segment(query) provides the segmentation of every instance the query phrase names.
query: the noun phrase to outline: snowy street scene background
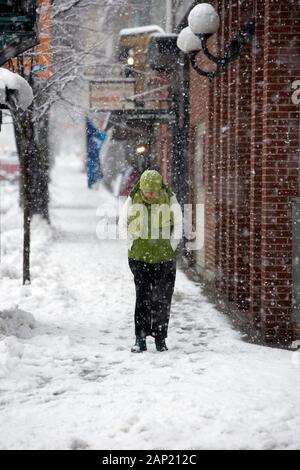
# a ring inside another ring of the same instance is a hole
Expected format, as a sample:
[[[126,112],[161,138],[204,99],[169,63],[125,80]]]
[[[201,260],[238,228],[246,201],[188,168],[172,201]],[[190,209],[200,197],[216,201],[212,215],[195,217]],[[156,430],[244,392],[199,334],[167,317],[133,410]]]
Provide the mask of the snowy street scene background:
[[[119,0],[41,0],[29,2],[0,2],[0,335],[0,450],[143,450],[299,450],[300,404],[300,227],[299,177],[300,2],[295,0],[263,1]],[[166,223],[171,230],[167,239],[144,240],[137,234],[144,222],[147,228],[155,223],[148,215],[151,206],[173,208],[166,219],[157,219],[158,233]],[[168,278],[161,277],[158,290],[146,277],[148,266],[167,269],[175,262],[176,278],[171,304],[167,302]],[[235,31],[240,31],[238,42],[227,47],[227,63],[202,57],[207,47],[220,58]],[[183,213],[188,230],[179,232],[175,208]],[[151,311],[151,330],[139,329],[139,321],[145,322],[147,310]],[[145,209],[137,225],[132,210],[135,202]],[[276,49],[272,40],[278,40],[275,58],[271,65],[263,60]],[[132,262],[145,270],[133,275]],[[141,289],[145,289],[151,300],[141,299]],[[290,56],[282,56],[288,42]],[[123,223],[128,237],[120,237]],[[164,323],[154,327],[162,314]]]
[[[1,448],[12,449],[22,448],[63,449],[79,448],[102,449],[185,449],[226,448],[256,449],[298,448],[300,365],[300,354],[247,344],[239,333],[233,330],[228,320],[206,301],[199,286],[188,280],[183,273],[178,273],[170,329],[169,350],[167,356],[155,352],[154,344],[149,344],[149,352],[135,356],[130,353],[132,338],[132,313],[134,302],[134,289],[127,265],[126,242],[98,241],[95,234],[97,219],[95,215],[99,204],[106,203],[113,198],[104,188],[89,194],[80,170],[80,162],[70,154],[60,156],[53,174],[52,205],[53,229],[38,219],[34,224],[32,273],[34,278],[31,286],[20,287],[21,272],[16,261],[20,255],[16,250],[21,244],[21,223],[13,222],[22,220],[15,204],[16,194],[10,186],[9,198],[11,202],[2,222],[2,242],[7,250],[1,265],[1,327],[2,336],[0,353],[1,375]]]

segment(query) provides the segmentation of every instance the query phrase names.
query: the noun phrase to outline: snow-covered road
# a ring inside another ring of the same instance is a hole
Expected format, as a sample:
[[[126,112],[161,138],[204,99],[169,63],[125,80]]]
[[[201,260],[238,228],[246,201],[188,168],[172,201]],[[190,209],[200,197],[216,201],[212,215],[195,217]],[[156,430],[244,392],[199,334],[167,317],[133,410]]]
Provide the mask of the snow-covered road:
[[[98,240],[96,236],[97,207],[116,201],[104,188],[94,192],[87,191],[85,177],[80,171],[80,163],[71,158],[58,159],[53,177],[52,198],[52,219],[54,228],[52,234],[40,221],[35,221],[33,229],[33,281],[31,286],[20,287],[20,269],[12,264],[20,263],[20,251],[13,255],[9,249],[19,246],[21,233],[8,217],[17,216],[17,211],[7,212],[4,218],[4,254],[0,275],[0,311],[7,310],[13,315],[10,333],[14,331],[16,319],[12,313],[20,309],[33,315],[36,322],[34,330],[26,325],[27,315],[18,329],[18,336],[2,336],[0,323],[0,449],[233,449],[300,449],[300,358],[298,353],[246,344],[238,332],[234,331],[226,318],[207,302],[199,287],[178,271],[168,342],[169,352],[157,353],[150,339],[148,352],[140,355],[130,354],[130,348],[134,340],[133,329],[134,287],[126,256],[126,243],[113,240]],[[9,320],[2,320],[2,332]]]

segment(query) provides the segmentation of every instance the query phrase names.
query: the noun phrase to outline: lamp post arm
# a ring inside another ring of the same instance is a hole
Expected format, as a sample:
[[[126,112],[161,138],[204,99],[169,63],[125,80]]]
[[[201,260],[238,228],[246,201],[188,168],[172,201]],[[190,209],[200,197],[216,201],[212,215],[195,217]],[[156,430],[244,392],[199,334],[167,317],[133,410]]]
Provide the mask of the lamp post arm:
[[[213,35],[209,34],[200,34],[198,35],[197,35],[201,42],[201,45],[203,52],[208,59],[213,62],[219,65],[222,64],[222,65],[225,64],[225,57],[214,56],[209,50],[208,47],[207,43],[208,39]]]
[[[229,63],[237,59],[240,55],[245,44],[252,42],[255,32],[255,20],[251,19],[242,30],[235,34],[231,41],[225,47],[224,57],[218,57],[211,54],[208,48],[207,42],[211,34],[201,34],[197,35],[201,41],[202,49],[207,58],[211,61],[221,66],[224,66]]]
[[[193,68],[198,74],[207,78],[212,79],[216,77],[219,73],[223,71],[223,66],[219,64],[218,65],[217,69],[214,71],[205,71],[200,68],[197,64],[197,62],[196,58],[198,54],[199,51],[194,51],[189,54],[191,64]]]

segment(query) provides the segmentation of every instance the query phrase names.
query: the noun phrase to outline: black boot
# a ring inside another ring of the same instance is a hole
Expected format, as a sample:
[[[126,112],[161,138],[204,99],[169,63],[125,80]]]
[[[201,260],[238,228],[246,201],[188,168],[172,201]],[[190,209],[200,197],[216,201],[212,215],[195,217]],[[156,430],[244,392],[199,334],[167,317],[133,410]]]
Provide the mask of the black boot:
[[[163,352],[168,350],[167,346],[165,342],[165,339],[161,340],[157,339],[155,341],[156,346],[156,350],[159,352]]]
[[[131,352],[134,353],[140,353],[146,351],[147,351],[146,339],[144,338],[136,338],[136,342],[134,346],[131,348]]]

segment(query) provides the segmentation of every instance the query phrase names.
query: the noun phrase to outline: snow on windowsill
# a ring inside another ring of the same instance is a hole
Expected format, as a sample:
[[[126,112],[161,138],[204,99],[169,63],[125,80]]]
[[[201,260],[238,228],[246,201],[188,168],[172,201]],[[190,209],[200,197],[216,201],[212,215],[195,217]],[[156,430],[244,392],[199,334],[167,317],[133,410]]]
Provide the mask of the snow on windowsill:
[[[167,34],[165,32],[160,26],[156,25],[146,25],[148,26],[144,26],[132,28],[126,28],[121,30],[120,32],[120,36],[136,35],[150,33],[158,33],[163,35]]]

